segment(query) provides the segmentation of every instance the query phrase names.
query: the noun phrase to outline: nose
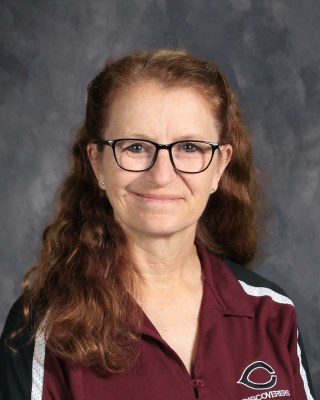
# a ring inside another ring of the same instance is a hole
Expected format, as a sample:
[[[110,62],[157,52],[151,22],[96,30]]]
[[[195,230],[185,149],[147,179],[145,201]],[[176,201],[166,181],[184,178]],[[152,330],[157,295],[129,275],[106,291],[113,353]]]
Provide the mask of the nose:
[[[162,186],[163,186],[171,182],[176,176],[176,172],[172,164],[168,148],[159,149],[156,160],[153,166],[148,172],[154,182]]]

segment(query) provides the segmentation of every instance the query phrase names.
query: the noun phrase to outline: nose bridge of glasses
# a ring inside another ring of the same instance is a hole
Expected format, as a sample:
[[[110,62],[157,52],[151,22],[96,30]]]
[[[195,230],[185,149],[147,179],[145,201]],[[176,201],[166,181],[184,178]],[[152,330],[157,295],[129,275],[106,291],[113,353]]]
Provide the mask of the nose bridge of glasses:
[[[175,168],[171,150],[174,143],[168,144],[162,144],[154,143],[156,149],[152,162],[152,166],[155,164],[158,158],[158,154],[160,150],[167,150],[169,154],[169,159],[173,168]]]
[[[156,146],[158,151],[161,150],[168,150],[170,152],[171,149],[174,144],[175,143],[167,144],[158,144],[157,142]]]

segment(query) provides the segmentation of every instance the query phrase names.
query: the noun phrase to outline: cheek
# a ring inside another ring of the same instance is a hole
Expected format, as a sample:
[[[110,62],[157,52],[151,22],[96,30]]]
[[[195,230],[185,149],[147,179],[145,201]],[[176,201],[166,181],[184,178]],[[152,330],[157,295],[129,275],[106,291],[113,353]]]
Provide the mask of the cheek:
[[[189,187],[196,193],[201,196],[204,197],[208,196],[212,187],[213,184],[217,181],[217,177],[216,170],[212,168],[211,168],[207,170],[199,174],[200,175],[191,176],[192,179],[189,181],[190,185]]]
[[[203,179],[192,180],[192,179],[187,182],[186,183],[189,189],[191,197],[190,199],[191,201],[190,206],[194,207],[198,209],[203,209],[205,206],[209,198],[210,192],[210,190],[212,186],[212,175],[207,175],[209,176],[201,177]],[[193,178],[195,177],[190,177]]]
[[[105,157],[101,165],[101,173],[103,180],[105,184],[104,186],[107,196],[111,203],[112,205],[112,199],[119,189],[119,183],[123,181],[118,177],[117,165],[113,165],[115,164],[109,158]]]
[[[107,196],[112,204],[114,201],[114,199],[118,198],[123,194],[125,186],[125,182],[115,173],[111,174],[107,174],[105,178],[105,188]]]
[[[117,168],[119,168],[116,164],[114,160],[108,155],[105,154],[102,161],[101,167],[101,171],[104,176],[105,179],[107,180],[115,174],[113,173],[116,173]]]
[[[139,174],[135,174],[131,172],[123,170],[116,165],[109,164],[108,170],[105,170],[105,187],[107,196],[112,206],[116,206],[120,202],[125,201],[131,188],[135,185],[135,181],[139,179]]]
[[[115,161],[111,159],[106,157],[103,161],[102,165],[101,174],[103,175],[103,179],[105,183],[105,188],[107,192],[109,198],[114,194],[112,193],[118,191],[121,186],[124,186],[126,181],[124,171],[119,168]]]

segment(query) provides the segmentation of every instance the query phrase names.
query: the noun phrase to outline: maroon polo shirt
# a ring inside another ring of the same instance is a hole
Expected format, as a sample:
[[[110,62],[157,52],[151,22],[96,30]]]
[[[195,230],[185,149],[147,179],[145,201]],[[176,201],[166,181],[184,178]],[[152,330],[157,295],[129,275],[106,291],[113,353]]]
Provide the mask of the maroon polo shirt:
[[[15,396],[14,400],[30,399],[35,400],[110,400],[233,400],[257,400],[275,398],[302,400],[314,398],[302,346],[297,334],[297,327],[295,310],[291,301],[277,286],[239,265],[225,261],[207,252],[202,246],[198,246],[198,252],[201,262],[204,278],[203,295],[199,317],[199,340],[191,376],[178,355],[161,337],[149,319],[145,315],[141,334],[139,359],[136,366],[130,372],[99,377],[92,369],[78,368],[57,358],[48,351],[41,335],[37,338],[33,351],[31,387],[27,390],[32,392],[34,397]],[[17,382],[15,371],[8,375],[10,382]]]

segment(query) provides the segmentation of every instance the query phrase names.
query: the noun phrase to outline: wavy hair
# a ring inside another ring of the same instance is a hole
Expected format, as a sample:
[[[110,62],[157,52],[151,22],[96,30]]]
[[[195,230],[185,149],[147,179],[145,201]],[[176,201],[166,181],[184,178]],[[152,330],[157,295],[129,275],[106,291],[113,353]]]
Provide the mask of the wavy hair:
[[[137,52],[107,63],[103,69],[89,84],[85,120],[78,132],[71,150],[71,165],[69,174],[62,183],[59,194],[57,213],[53,221],[44,231],[40,256],[38,262],[26,275],[24,281],[24,314],[27,322],[32,319],[35,332],[40,329],[46,330],[47,346],[58,356],[84,366],[97,367],[101,371],[108,374],[124,371],[132,367],[138,354],[137,345],[141,320],[141,312],[132,299],[135,288],[133,276],[134,267],[125,235],[113,217],[113,211],[104,191],[100,189],[87,155],[87,144],[102,138],[108,123],[110,107],[119,90],[126,90],[147,81],[156,81],[166,88],[190,87],[195,89],[207,102],[220,127],[220,142],[232,144],[233,156],[220,181],[218,191],[211,196],[197,226],[196,239],[217,255],[230,258],[244,265],[250,264],[255,254],[257,241],[256,217],[257,173],[253,165],[251,146],[247,130],[241,119],[237,100],[226,79],[214,64],[185,51],[175,50],[158,50]]]

